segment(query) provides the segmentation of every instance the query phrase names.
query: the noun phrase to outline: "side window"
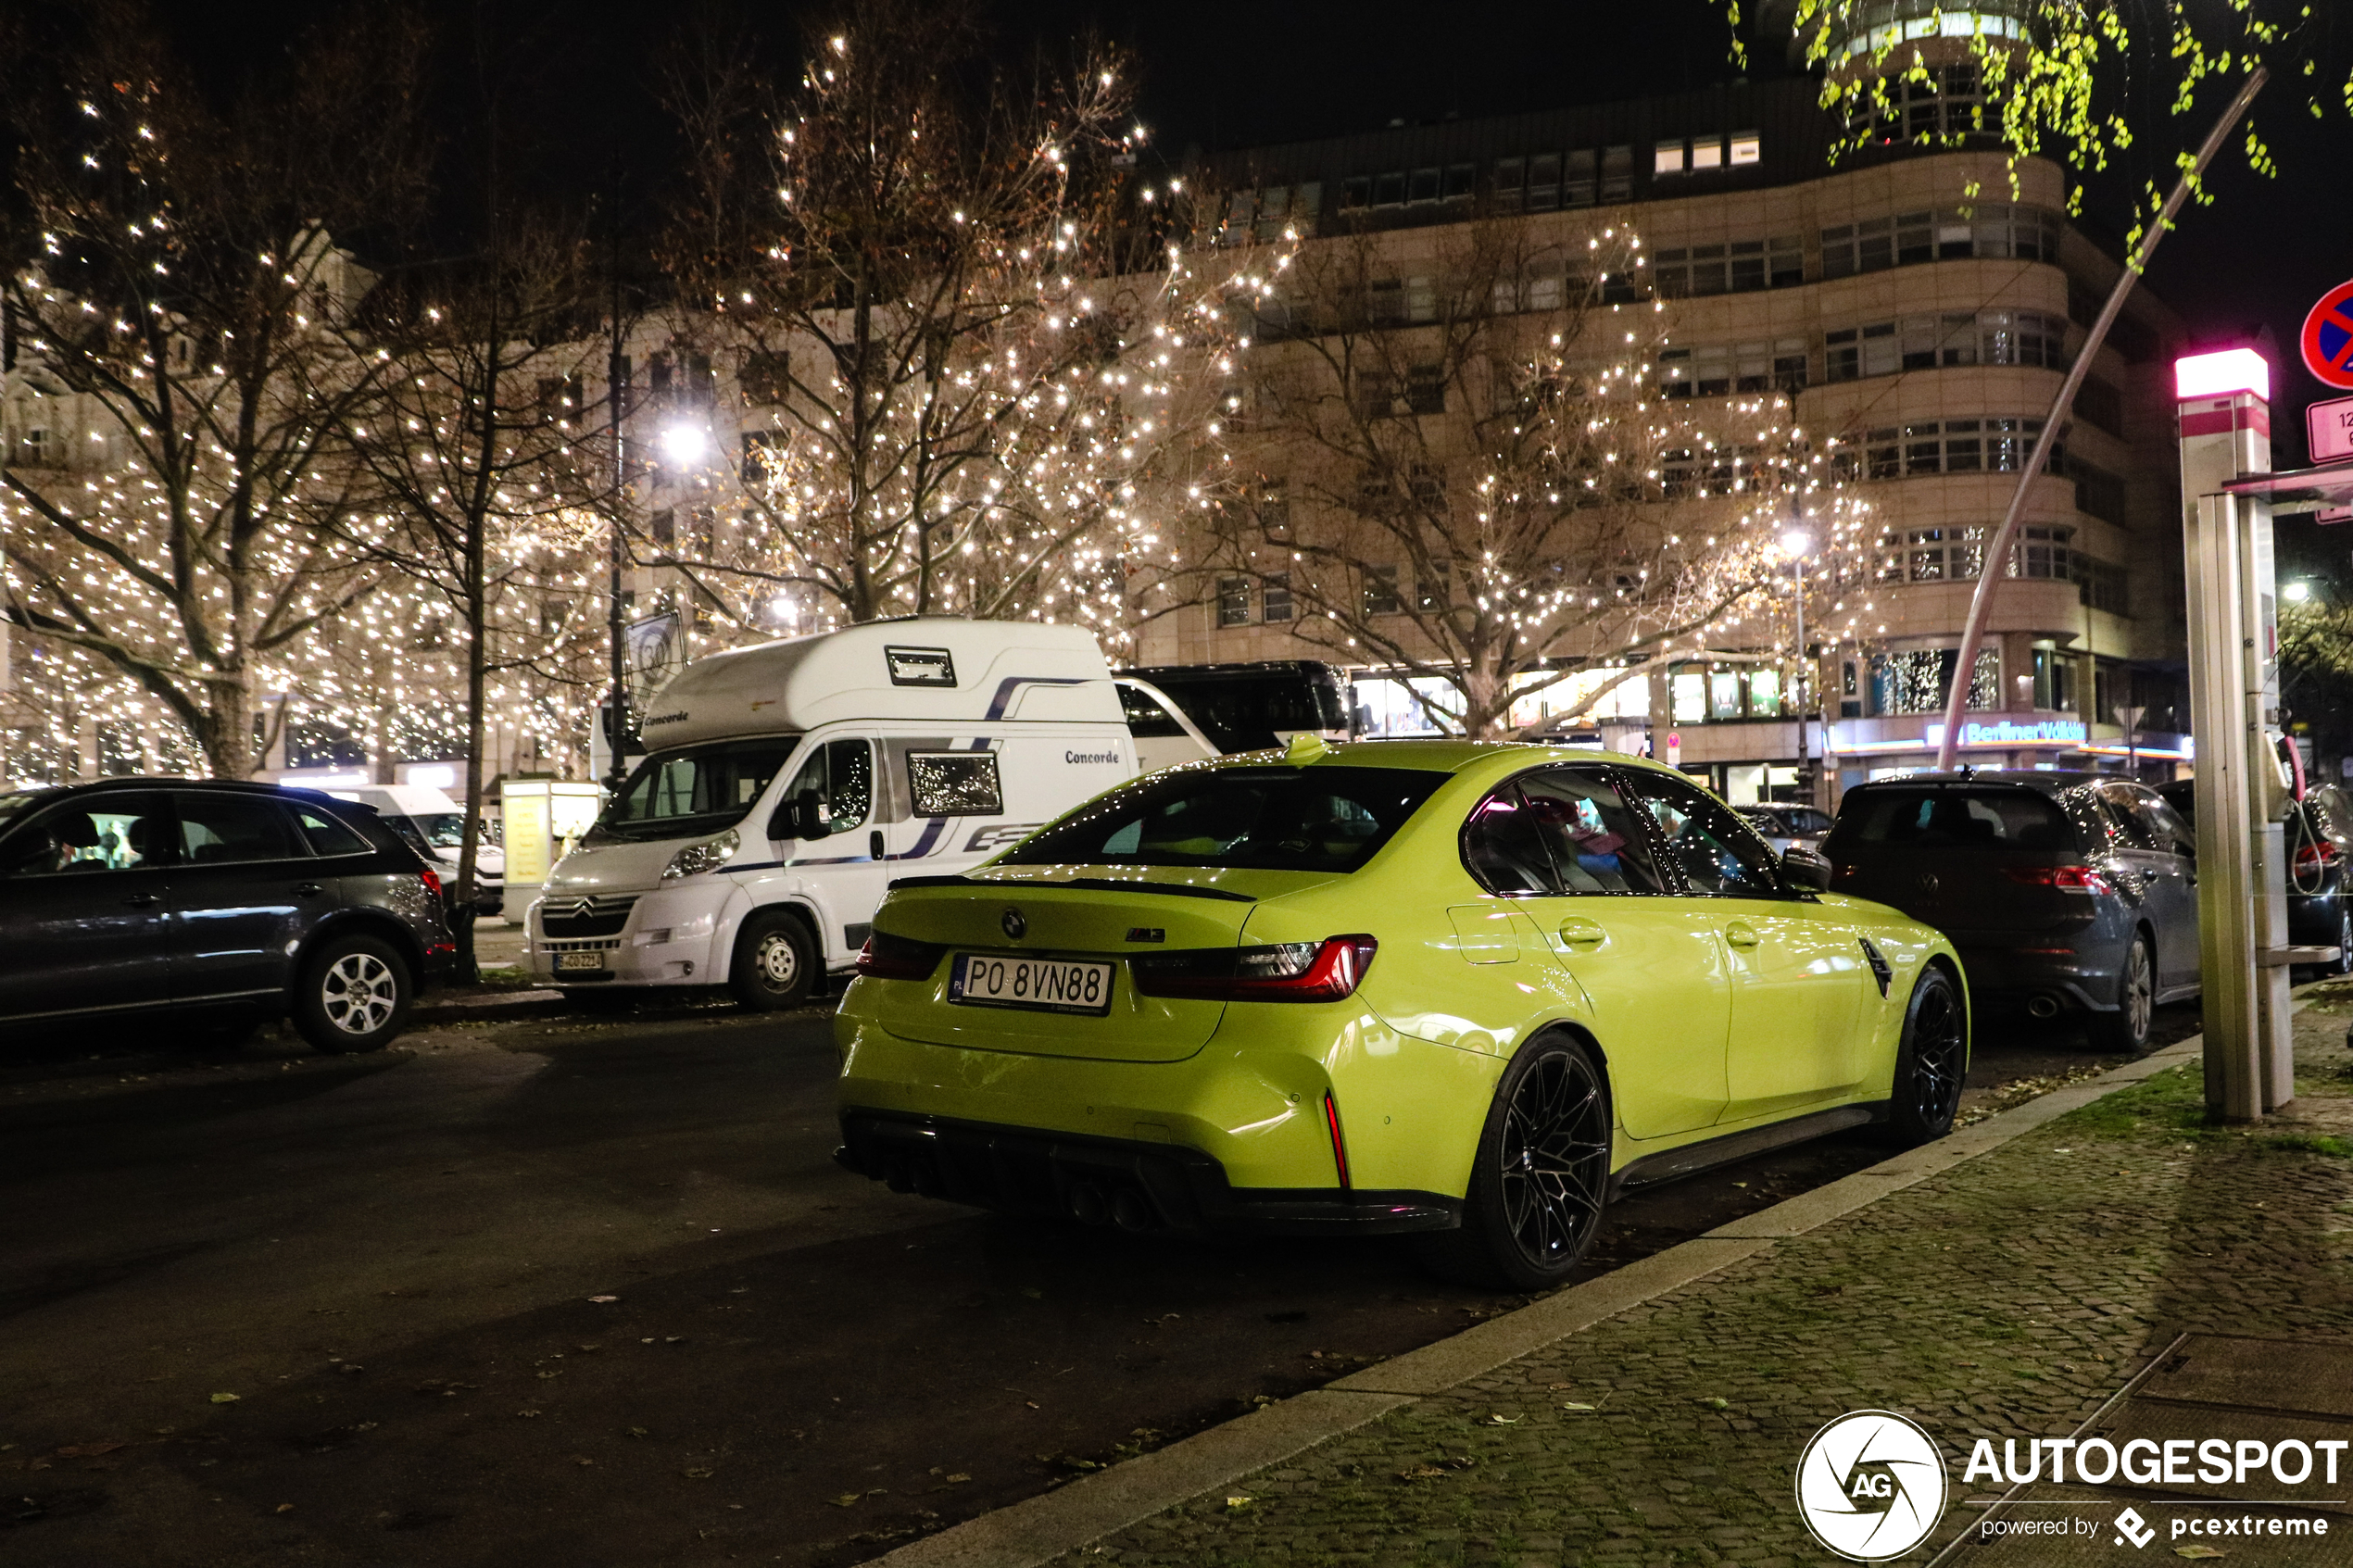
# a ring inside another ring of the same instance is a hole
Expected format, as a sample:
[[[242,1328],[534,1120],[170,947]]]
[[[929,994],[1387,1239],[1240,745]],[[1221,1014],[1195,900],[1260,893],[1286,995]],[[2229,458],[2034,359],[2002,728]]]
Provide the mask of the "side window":
[[[910,752],[906,759],[913,816],[999,815],[1004,812],[997,754],[993,751],[971,752]]]
[[[250,796],[188,793],[175,795],[181,824],[181,848],[183,860],[195,865],[273,861],[308,858],[308,847],[297,839],[290,815],[276,801]]]
[[[1629,800],[1606,773],[1574,768],[1552,768],[1527,776],[1520,782],[1529,809],[1537,820],[1564,891],[1571,894],[1611,893],[1661,894],[1667,891]]]
[[[310,807],[296,807],[296,818],[313,851],[322,857],[332,857],[371,853],[371,846],[359,833],[327,812]]]
[[[2140,850],[2156,850],[2168,847],[2129,785],[2119,784],[2097,786],[2095,793],[2110,828],[2110,837],[2119,847]]]
[[[864,739],[837,739],[813,751],[786,789],[786,799],[797,798],[803,791],[815,791],[825,808],[829,834],[838,834],[862,827],[871,812],[874,791],[872,744]]]
[[[77,800],[57,808],[23,826],[0,847],[0,877],[11,878],[57,874],[83,874],[137,869],[166,863],[170,860],[169,825],[158,797],[103,796]]]
[[[1505,895],[1539,895],[1560,891],[1554,868],[1534,812],[1516,784],[1508,784],[1481,800],[1466,820],[1463,834],[1463,857],[1473,876],[1491,892]]]
[[[1666,776],[1644,771],[1629,773],[1629,784],[1656,825],[1666,853],[1680,867],[1689,894],[1703,897],[1779,897],[1784,891],[1769,848],[1727,808],[1723,808],[1693,787]]]

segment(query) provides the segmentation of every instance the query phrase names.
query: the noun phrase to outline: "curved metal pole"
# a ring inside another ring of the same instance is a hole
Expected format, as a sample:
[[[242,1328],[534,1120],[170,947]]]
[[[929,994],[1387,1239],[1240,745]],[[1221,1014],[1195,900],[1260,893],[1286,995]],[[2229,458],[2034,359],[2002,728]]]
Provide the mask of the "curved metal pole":
[[[2043,473],[2063,420],[2096,352],[2162,236],[2233,127],[2236,125],[2269,77],[2266,69],[2258,65],[2211,131],[2143,237],[2130,263],[2122,270],[2052,404],[2001,525],[1982,555],[1979,577],[1953,673],[1935,763],[1937,771],[1953,770],[1978,648],[1984,635],[1995,586],[2000,580],[2009,542],[2020,523],[2033,483]]]

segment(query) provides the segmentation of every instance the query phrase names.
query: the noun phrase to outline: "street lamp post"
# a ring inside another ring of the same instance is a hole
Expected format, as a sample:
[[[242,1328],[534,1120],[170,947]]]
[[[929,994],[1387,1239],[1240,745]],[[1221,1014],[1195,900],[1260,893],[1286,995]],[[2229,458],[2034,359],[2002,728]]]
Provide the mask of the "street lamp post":
[[[1809,699],[1812,690],[1805,630],[1804,568],[1806,555],[1811,545],[1810,536],[1802,530],[1792,528],[1781,536],[1780,546],[1792,560],[1794,577],[1795,649],[1797,659],[1794,674],[1798,688],[1795,705],[1798,726],[1798,771],[1802,780],[1806,778],[1810,760],[1810,743],[1807,730]],[[1818,805],[1818,787],[1810,788],[1808,804]]]

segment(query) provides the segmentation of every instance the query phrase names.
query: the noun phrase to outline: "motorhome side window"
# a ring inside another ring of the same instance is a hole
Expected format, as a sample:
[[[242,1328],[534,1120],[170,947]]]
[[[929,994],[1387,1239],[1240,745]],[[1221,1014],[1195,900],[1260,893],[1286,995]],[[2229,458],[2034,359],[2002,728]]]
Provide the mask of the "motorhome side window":
[[[806,791],[814,791],[826,809],[825,825],[828,834],[841,834],[863,825],[871,809],[874,776],[871,743],[863,739],[837,739],[813,750],[784,795],[788,803]]]
[[[992,751],[973,752],[909,752],[907,761],[911,798],[914,816],[999,815],[1004,810],[996,753]]]

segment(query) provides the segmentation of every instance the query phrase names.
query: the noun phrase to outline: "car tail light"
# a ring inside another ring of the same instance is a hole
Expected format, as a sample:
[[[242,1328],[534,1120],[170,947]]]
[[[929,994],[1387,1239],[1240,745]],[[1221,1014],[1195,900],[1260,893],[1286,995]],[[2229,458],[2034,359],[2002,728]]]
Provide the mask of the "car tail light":
[[[1324,1108],[1337,1170],[1339,1185],[1342,1190],[1349,1190],[1352,1185],[1342,1133],[1336,1101],[1332,1094],[1327,1091],[1324,1097]]]
[[[431,868],[421,868],[419,873],[422,881],[428,893],[437,900],[444,897],[444,885],[438,873]]]
[[[857,972],[862,976],[880,979],[925,980],[930,978],[946,948],[941,945],[923,942],[875,930],[864,944],[856,961]]]
[[[2048,887],[2064,892],[2089,895],[2106,895],[2113,892],[2113,886],[2099,871],[2086,866],[2005,867],[2005,874],[2014,881],[2024,884]]]
[[[1373,936],[1358,934],[1309,942],[1180,951],[1129,959],[1135,989],[1141,995],[1196,999],[1315,1002],[1342,999],[1353,994],[1369,968],[1378,946]]]
[[[2337,847],[2331,841],[2324,839],[2304,845],[2297,849],[2295,858],[2295,868],[2300,874],[2322,871],[2337,863],[2341,857]]]

